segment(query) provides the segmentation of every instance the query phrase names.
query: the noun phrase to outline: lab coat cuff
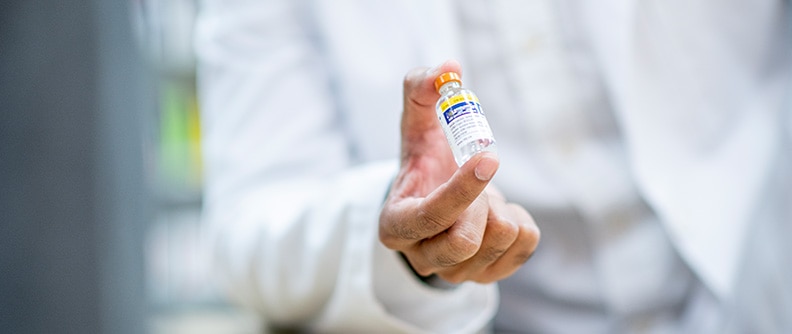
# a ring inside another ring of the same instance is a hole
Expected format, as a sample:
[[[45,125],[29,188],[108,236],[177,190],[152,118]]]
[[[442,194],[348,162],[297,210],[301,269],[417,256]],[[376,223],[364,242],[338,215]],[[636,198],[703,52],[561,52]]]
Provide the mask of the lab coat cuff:
[[[473,333],[484,331],[494,315],[497,308],[498,300],[497,288],[495,284],[486,285],[470,282],[460,284],[450,289],[437,288],[422,281],[415,275],[398,252],[388,249],[377,240],[375,247],[372,279],[376,298],[387,312],[403,321],[428,332],[436,332],[440,333],[455,332]]]
[[[496,310],[498,299],[496,286],[465,283],[451,290],[438,289],[421,282],[413,273],[397,252],[386,248],[378,239],[378,224],[383,198],[387,192],[392,175],[396,172],[395,163],[373,164],[357,169],[350,180],[342,180],[347,190],[356,194],[346,214],[348,221],[345,245],[334,292],[323,313],[311,327],[318,331],[329,332],[432,333],[476,333],[486,329]],[[362,187],[359,189],[351,189],[353,183]]]

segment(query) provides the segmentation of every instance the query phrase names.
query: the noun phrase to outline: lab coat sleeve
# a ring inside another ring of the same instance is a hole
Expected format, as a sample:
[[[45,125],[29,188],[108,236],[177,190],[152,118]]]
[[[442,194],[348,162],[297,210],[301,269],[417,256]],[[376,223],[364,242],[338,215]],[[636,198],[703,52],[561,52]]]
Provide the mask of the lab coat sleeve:
[[[234,298],[259,312],[270,324],[307,327],[319,331],[393,332],[474,332],[484,328],[493,315],[498,300],[494,285],[464,284],[452,290],[437,290],[424,285],[416,279],[396,253],[383,247],[377,238],[379,211],[397,166],[396,161],[352,164],[349,154],[349,140],[344,134],[329,84],[329,77],[301,1],[216,1],[210,0],[203,3],[196,30],[205,166],[204,217],[219,276]]]

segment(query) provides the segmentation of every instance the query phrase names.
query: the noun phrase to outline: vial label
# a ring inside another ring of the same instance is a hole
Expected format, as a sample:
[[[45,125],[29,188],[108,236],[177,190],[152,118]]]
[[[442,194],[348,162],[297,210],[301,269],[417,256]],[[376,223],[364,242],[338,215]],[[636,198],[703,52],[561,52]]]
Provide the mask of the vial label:
[[[456,95],[441,103],[442,116],[440,117],[440,121],[445,123],[456,147],[462,147],[478,140],[485,139],[495,140],[476,96],[471,94]]]

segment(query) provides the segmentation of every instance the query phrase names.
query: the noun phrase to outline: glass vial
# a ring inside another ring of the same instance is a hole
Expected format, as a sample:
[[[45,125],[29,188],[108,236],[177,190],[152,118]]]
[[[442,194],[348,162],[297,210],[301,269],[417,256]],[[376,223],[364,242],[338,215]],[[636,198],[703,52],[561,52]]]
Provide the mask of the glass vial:
[[[446,72],[437,77],[433,83],[440,97],[436,105],[437,115],[457,164],[461,166],[468,160],[476,154],[483,151],[497,153],[495,141],[492,132],[476,95],[471,91],[462,87],[460,75],[454,72]]]

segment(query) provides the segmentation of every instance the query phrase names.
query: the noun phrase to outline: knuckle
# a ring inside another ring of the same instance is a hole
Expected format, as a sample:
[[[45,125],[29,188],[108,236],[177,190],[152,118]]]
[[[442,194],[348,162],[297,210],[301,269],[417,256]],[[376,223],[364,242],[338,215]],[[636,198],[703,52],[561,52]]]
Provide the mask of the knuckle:
[[[437,252],[431,256],[432,261],[431,262],[438,267],[447,268],[458,265],[473,256],[478,251],[480,244],[472,237],[467,233],[456,231],[446,232],[446,243],[441,251]]]
[[[441,253],[436,255],[432,259],[432,263],[439,267],[444,268],[452,267],[460,263],[461,259],[456,256],[452,254],[445,253]]]
[[[441,230],[445,230],[447,227],[446,219],[436,214],[430,213],[423,209],[419,211],[418,216],[419,221],[423,221],[428,225],[434,230],[440,229]]]
[[[448,242],[450,251],[460,259],[458,262],[471,257],[480,249],[480,238],[474,235],[474,232],[459,230],[456,231],[452,231],[448,233]]]
[[[522,251],[524,252],[519,252],[515,255],[514,260],[514,264],[517,265],[521,265],[525,263],[532,257],[533,253],[534,252],[528,251]]]
[[[507,218],[500,215],[496,215],[493,219],[488,222],[488,233],[492,233],[494,238],[501,242],[512,241],[516,239],[519,233],[520,229],[518,225]]]
[[[421,234],[417,231],[402,224],[394,224],[391,228],[393,233],[392,234],[392,238],[398,240],[404,241],[408,240],[410,241],[417,240],[421,238]]]
[[[517,265],[521,265],[529,260],[532,256],[538,244],[539,238],[539,230],[534,226],[531,227],[527,226],[522,226],[520,230],[521,235],[520,238],[525,241],[519,243],[520,247],[519,251],[514,255],[514,263]]]
[[[382,244],[386,247],[390,249],[395,249],[396,244],[394,239],[391,235],[386,233],[381,229],[380,228],[379,235],[379,239]]]
[[[395,249],[397,246],[397,238],[392,234],[384,227],[381,224],[378,231],[378,236],[381,243],[385,246],[390,249]]]
[[[541,233],[539,229],[535,225],[527,226],[523,225],[520,229],[521,236],[520,237],[527,241],[527,244],[530,245],[532,250],[537,246],[539,242],[541,237]]]
[[[391,249],[397,249],[406,243],[416,240],[419,236],[417,232],[402,225],[397,223],[390,223],[392,224],[380,225],[378,235],[380,242],[388,248]]]
[[[493,247],[488,247],[485,251],[481,252],[481,261],[486,263],[490,263],[494,262],[501,257],[507,252],[508,248],[503,247],[491,246]]]

